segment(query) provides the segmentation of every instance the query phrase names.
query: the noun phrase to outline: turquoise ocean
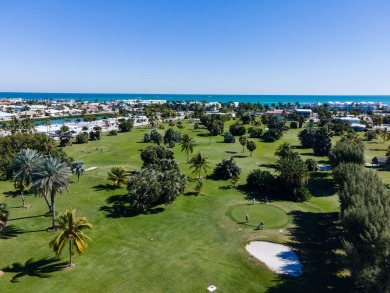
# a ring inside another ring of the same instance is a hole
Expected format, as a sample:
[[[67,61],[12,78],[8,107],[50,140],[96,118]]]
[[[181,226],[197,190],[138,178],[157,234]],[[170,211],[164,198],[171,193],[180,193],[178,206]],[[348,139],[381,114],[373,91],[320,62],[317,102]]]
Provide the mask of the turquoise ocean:
[[[292,103],[299,102],[300,104],[318,102],[322,103],[335,102],[381,102],[385,104],[390,104],[390,95],[304,95],[222,95],[188,94],[139,94],[97,93],[49,93],[27,92],[0,92],[0,99],[5,98],[18,98],[38,100],[66,100],[99,101],[132,100],[156,100],[179,101],[197,101],[220,102],[240,102],[268,104],[276,103],[280,102],[285,103]]]

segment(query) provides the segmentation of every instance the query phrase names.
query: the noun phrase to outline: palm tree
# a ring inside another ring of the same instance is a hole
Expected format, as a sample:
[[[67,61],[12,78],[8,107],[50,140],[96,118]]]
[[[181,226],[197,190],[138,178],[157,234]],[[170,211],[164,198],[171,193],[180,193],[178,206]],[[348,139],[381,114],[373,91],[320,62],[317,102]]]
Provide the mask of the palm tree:
[[[49,133],[51,126],[51,120],[49,119],[47,119],[44,124],[47,126],[47,133]]]
[[[125,170],[122,166],[117,166],[111,168],[111,171],[108,173],[107,180],[113,181],[113,186],[117,188],[119,188],[121,184],[122,183],[126,183],[128,179],[131,174],[130,172]]]
[[[381,137],[383,138],[384,142],[387,140],[389,140],[390,136],[390,133],[388,131],[388,127],[387,127],[383,130],[382,128],[381,133]]]
[[[33,183],[32,185],[32,189],[35,193],[43,196],[49,208],[52,215],[52,229],[55,229],[55,199],[57,194],[60,193],[67,192],[70,181],[70,168],[64,163],[55,158],[50,156],[44,160],[33,169],[32,178]]]
[[[58,227],[63,231],[55,237],[50,243],[49,245],[53,250],[56,254],[57,257],[59,257],[67,241],[69,242],[70,263],[69,266],[72,267],[72,260],[73,250],[75,247],[80,256],[84,249],[88,247],[86,240],[92,240],[81,231],[84,229],[93,229],[93,225],[89,223],[85,217],[80,218],[76,218],[75,214],[76,210],[75,209],[71,211],[67,210],[64,214],[60,215],[58,219]]]
[[[191,158],[190,163],[193,164],[189,167],[192,169],[193,167],[194,169],[193,173],[198,173],[199,171],[199,180],[201,177],[201,171],[204,170],[206,174],[207,173],[207,169],[209,168],[207,160],[207,157],[203,156],[200,152],[195,155],[195,156]]]
[[[78,178],[78,183],[80,179],[80,176],[84,173],[85,169],[84,162],[82,161],[75,161],[77,162],[73,162],[71,166],[71,172],[77,174]]]
[[[247,148],[250,152],[250,156],[252,156],[252,153],[256,148],[257,147],[255,142],[251,140],[252,141],[248,141],[247,144]]]
[[[239,140],[239,141],[243,148],[243,151],[241,152],[244,152],[244,149],[247,142],[247,138],[248,140],[247,136],[244,135],[240,137]]]
[[[23,149],[15,155],[11,164],[11,168],[16,172],[13,178],[14,185],[21,193],[23,208],[25,208],[25,201],[24,192],[25,188],[29,186],[32,181],[32,177],[33,167],[36,166],[41,159],[42,158],[39,152],[35,150],[29,149]]]
[[[181,151],[184,151],[187,155],[187,163],[189,163],[189,156],[190,152],[192,155],[193,151],[194,143],[195,143],[194,139],[189,136],[186,134],[184,135],[183,135],[181,143]]]

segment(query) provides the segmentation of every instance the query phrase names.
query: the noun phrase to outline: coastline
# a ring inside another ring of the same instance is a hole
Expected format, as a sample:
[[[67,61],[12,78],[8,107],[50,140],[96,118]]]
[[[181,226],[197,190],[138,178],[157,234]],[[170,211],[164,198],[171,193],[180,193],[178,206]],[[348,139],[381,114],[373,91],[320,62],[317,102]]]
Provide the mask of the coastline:
[[[300,104],[315,103],[344,102],[369,102],[390,104],[390,95],[228,95],[188,94],[120,94],[114,93],[110,94],[102,93],[50,93],[28,92],[0,92],[0,99],[15,98],[20,98],[26,100],[72,100],[88,102],[102,102],[128,100],[165,100],[170,102],[175,101],[181,102],[192,101],[201,102],[201,101],[226,103],[230,102],[271,104],[274,103],[292,103],[299,102]]]

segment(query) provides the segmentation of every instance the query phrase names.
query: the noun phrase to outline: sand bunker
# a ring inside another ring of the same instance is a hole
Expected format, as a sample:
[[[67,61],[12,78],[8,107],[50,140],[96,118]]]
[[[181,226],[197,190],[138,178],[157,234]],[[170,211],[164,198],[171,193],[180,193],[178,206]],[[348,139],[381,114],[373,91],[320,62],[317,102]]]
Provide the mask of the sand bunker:
[[[295,253],[289,247],[279,244],[261,241],[254,241],[245,246],[246,249],[251,255],[267,265],[269,269],[279,274],[283,274],[292,276],[296,277],[302,275],[302,265]]]
[[[91,167],[89,168],[88,168],[84,171],[90,171],[98,168],[96,167]]]

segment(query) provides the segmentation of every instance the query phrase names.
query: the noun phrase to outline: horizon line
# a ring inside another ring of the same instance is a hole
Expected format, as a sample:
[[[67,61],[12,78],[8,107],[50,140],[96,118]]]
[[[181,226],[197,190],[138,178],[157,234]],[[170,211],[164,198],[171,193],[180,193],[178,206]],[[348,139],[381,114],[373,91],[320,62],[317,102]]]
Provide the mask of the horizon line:
[[[33,94],[79,94],[92,95],[96,94],[105,95],[111,95],[109,94],[116,95],[185,95],[218,96],[390,96],[390,94],[228,94],[198,93],[127,93],[121,92],[123,93],[117,92],[118,93],[110,92],[58,92],[34,91],[30,92],[26,91],[1,91],[0,93],[10,93]]]

